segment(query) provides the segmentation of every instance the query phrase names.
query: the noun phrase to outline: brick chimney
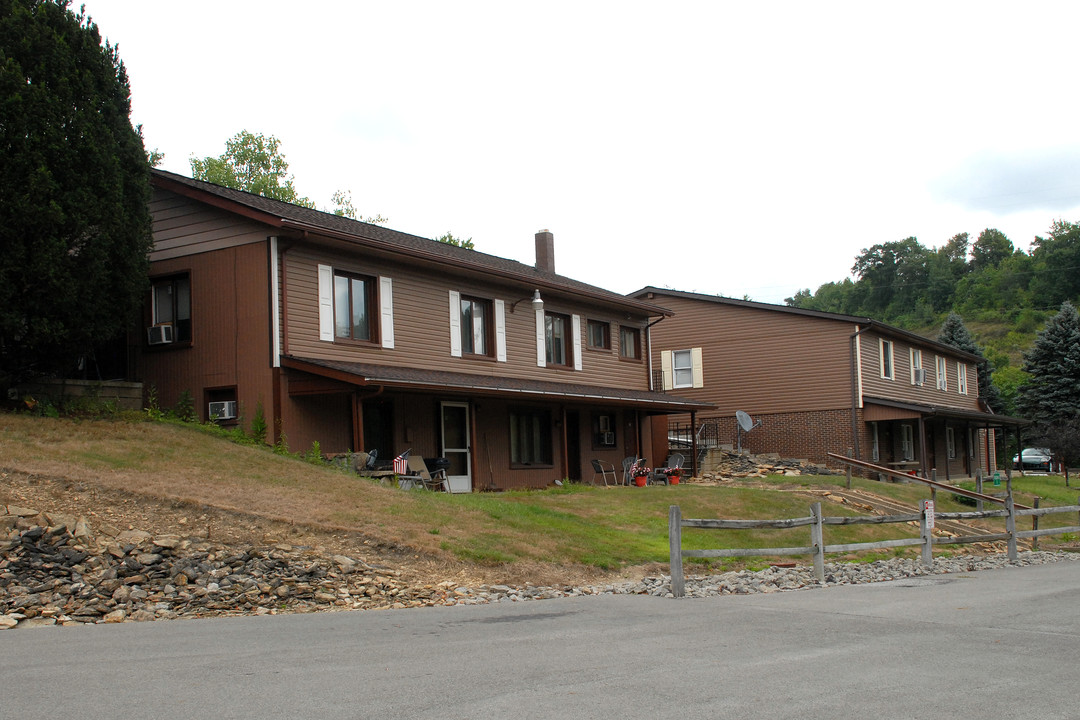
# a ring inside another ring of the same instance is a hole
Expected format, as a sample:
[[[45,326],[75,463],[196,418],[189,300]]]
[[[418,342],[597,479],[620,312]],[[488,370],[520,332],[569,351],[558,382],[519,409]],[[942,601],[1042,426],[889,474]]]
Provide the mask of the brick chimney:
[[[553,273],[555,272],[554,255],[554,242],[553,235],[548,229],[544,229],[535,234],[535,249],[536,259],[535,266],[537,269]]]

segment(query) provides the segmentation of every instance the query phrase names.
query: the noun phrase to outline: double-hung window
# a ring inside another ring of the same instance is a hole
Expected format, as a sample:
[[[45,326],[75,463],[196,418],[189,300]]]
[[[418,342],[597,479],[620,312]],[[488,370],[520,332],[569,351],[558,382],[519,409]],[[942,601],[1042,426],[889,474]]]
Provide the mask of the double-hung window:
[[[377,339],[373,313],[375,306],[375,290],[376,284],[374,278],[348,273],[334,272],[334,302],[335,338],[340,339],[364,341],[373,341]]]
[[[953,427],[946,427],[946,437],[947,455],[949,459],[955,459],[957,456],[956,452],[955,431]]]
[[[936,379],[937,389],[944,391],[947,391],[948,386],[947,375],[947,358],[940,356],[936,356],[936,371],[937,375]]]
[[[626,326],[620,326],[620,358],[638,360],[641,358],[640,347],[640,329]]]
[[[880,355],[880,370],[882,378],[892,380],[894,376],[893,363],[893,344],[891,340],[879,339]]]
[[[610,349],[611,345],[610,332],[610,324],[606,322],[591,319],[587,321],[587,347],[590,349]]]
[[[185,274],[152,280],[151,288],[151,312],[152,326],[159,329],[149,334],[150,342],[154,344],[173,343],[190,343],[192,339],[190,275]]]
[[[967,366],[962,362],[957,362],[957,376],[958,392],[964,395],[968,394],[967,375]]]
[[[911,383],[914,385],[923,385],[925,374],[922,367],[922,354],[920,349],[916,348],[911,348],[910,353],[911,363]]]
[[[462,296],[460,300],[460,327],[461,349],[464,354],[483,355],[491,355],[491,305],[489,301]]]
[[[548,312],[545,316],[545,338],[546,360],[548,365],[568,366],[572,364],[570,337],[570,318],[564,315]]]

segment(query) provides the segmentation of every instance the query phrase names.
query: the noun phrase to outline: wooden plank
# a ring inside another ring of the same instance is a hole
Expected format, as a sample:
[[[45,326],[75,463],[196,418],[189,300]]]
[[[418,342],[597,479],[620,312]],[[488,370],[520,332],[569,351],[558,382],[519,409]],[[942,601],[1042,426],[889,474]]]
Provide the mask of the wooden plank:
[[[920,517],[919,513],[909,514],[877,516],[831,516],[822,518],[822,523],[828,525],[884,524],[907,522],[917,522]]]
[[[756,529],[767,528],[778,529],[799,527],[809,525],[814,521],[812,517],[770,520],[745,520],[703,519],[682,519],[682,527],[693,527],[719,529]]]
[[[974,535],[968,536],[946,537],[934,537],[934,544],[966,544],[978,542],[991,542],[1003,540],[1007,540],[1009,536],[1007,533],[997,533],[995,534]]]
[[[1055,506],[1040,508],[1035,508],[1028,510],[1018,510],[1016,516],[1028,516],[1039,517],[1051,514],[1065,512],[1076,512],[1080,511],[1080,506],[1076,505],[1070,506]]]
[[[882,549],[898,547],[914,546],[923,544],[922,538],[906,538],[900,539],[873,542],[831,545],[825,545],[825,553],[850,552],[864,550]]]
[[[1080,526],[1071,526],[1067,527],[1060,527],[1048,528],[1026,531],[1018,531],[1016,534],[1017,538],[1032,538],[1067,533],[1073,533],[1080,532]]]
[[[789,547],[786,548],[727,549],[699,550],[682,550],[682,557],[741,557],[787,555],[808,555],[814,553],[815,547]]]
[[[1008,513],[1004,510],[996,510],[992,511],[956,512],[949,512],[935,513],[936,517],[940,519],[952,520],[977,519],[987,518],[1006,517]]]
[[[844,463],[882,474],[913,482],[919,482],[935,488],[948,491],[955,494],[1000,504],[1005,503],[1002,498],[978,493],[954,486],[934,481],[929,479],[898,472],[892,469],[830,452],[828,456]],[[1013,503],[1016,509],[1031,509],[1027,506]]]

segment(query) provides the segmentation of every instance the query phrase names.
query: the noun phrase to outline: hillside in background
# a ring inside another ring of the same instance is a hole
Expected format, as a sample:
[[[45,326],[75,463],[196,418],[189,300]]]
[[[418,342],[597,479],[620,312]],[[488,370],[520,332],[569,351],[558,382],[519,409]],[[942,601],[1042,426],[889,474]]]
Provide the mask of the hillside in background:
[[[933,338],[950,312],[959,314],[991,365],[993,382],[1003,400],[995,411],[1014,414],[1016,389],[1027,378],[1022,369],[1024,352],[1030,348],[1046,321],[1056,313],[1064,301],[1080,301],[1080,224],[1060,220],[1052,223],[1046,237],[1036,237],[1027,250],[1019,248],[997,229],[985,229],[973,242],[968,233],[959,233],[940,247],[925,247],[914,237],[867,247],[855,259],[850,278],[822,285],[814,292],[806,289],[785,300],[789,306],[870,317]]]

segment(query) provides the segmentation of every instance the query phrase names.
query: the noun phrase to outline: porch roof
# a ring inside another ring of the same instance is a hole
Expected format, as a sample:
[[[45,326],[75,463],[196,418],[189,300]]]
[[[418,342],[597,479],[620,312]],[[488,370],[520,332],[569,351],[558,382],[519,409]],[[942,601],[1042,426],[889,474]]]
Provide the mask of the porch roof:
[[[588,403],[631,406],[658,413],[686,413],[713,409],[714,405],[659,392],[472,374],[444,371],[398,367],[290,356],[282,356],[281,361],[284,367],[358,386],[379,386],[397,389],[464,392],[471,395],[508,396],[539,400],[571,400]]]
[[[988,427],[1017,427],[1029,425],[1031,421],[1025,419],[979,411],[940,406],[904,402],[882,398],[864,396],[864,405],[874,405],[897,409],[911,412],[923,417],[939,417],[970,421]]]

